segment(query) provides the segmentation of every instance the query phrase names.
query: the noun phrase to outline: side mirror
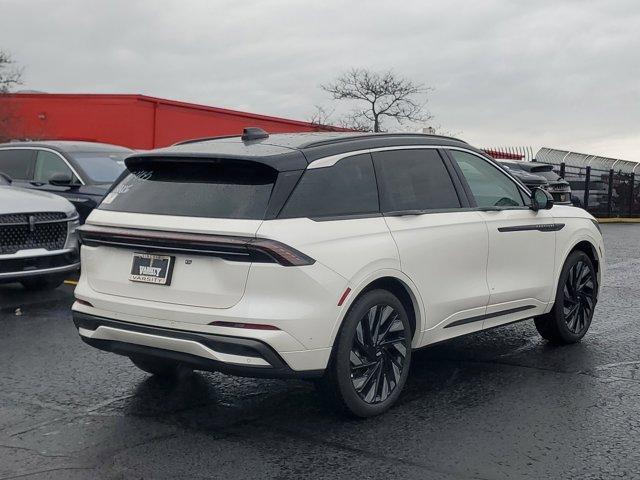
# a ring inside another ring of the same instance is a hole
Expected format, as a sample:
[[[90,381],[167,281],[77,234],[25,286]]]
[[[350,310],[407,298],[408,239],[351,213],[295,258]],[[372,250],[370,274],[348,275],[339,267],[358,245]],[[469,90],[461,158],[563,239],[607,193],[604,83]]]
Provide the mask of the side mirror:
[[[535,211],[547,209],[551,209],[554,204],[553,198],[551,194],[539,187],[535,187],[532,191],[531,198],[531,209]]]
[[[56,186],[71,186],[73,181],[72,176],[68,174],[64,173],[55,173],[49,180],[49,184]]]
[[[7,185],[11,185],[12,183],[12,178],[8,175],[2,172],[0,172],[0,185],[4,184]]]

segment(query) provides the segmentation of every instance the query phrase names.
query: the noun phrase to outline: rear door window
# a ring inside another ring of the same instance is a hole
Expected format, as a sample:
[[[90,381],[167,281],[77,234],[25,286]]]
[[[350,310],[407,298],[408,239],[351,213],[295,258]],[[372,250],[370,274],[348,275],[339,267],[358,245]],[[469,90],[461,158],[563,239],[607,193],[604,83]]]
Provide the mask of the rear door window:
[[[105,210],[166,215],[242,219],[263,219],[268,206],[271,193],[277,177],[277,171],[269,167],[257,163],[228,160],[220,161],[212,160],[201,162],[152,162],[136,165],[103,200],[98,208]]]
[[[33,158],[34,154],[33,150],[25,149],[9,149],[5,150],[0,150],[0,172],[4,173],[13,179],[18,180],[30,180],[33,167]]]
[[[285,218],[306,217],[310,218],[370,214],[379,212],[377,185],[370,154],[361,154],[342,159],[333,166],[306,170],[280,213],[279,218]]]
[[[414,150],[392,150],[372,153],[380,190],[381,208],[383,212],[388,212],[412,210],[431,210],[460,208],[461,204],[450,176],[440,155],[435,149],[418,149]]]

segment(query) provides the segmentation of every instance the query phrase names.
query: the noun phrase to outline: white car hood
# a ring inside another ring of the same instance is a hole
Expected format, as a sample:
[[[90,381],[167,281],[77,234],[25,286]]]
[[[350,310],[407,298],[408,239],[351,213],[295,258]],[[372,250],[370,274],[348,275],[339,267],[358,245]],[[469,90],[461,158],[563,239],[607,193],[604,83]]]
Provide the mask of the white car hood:
[[[54,194],[10,186],[0,186],[0,214],[21,213],[48,212],[65,212],[68,216],[73,214],[75,210],[74,206],[68,201],[62,197]]]

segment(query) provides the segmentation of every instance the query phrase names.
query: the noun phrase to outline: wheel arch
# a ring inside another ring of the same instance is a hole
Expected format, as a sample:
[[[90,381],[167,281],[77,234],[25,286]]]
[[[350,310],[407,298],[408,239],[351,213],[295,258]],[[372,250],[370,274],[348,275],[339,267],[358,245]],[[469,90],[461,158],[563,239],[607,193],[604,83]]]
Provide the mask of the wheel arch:
[[[581,251],[585,253],[591,260],[596,270],[596,273],[600,274],[600,259],[595,245],[587,240],[581,240],[572,247],[567,254],[564,261],[566,262],[566,260],[571,253],[575,251]]]
[[[580,251],[586,254],[591,259],[596,270],[596,274],[598,281],[598,286],[601,286],[602,272],[602,259],[600,255],[595,241],[590,238],[582,237],[573,242],[566,250],[558,263],[554,280],[554,285],[552,295],[552,304],[557,292],[559,279],[565,264],[569,256],[576,251]]]
[[[361,282],[354,289],[353,287],[344,304],[338,320],[332,332],[332,344],[335,344],[335,340],[347,314],[357,299],[367,292],[378,288],[387,290],[394,294],[403,304],[407,310],[412,329],[412,345],[416,347],[423,329],[424,321],[424,310],[421,298],[416,287],[410,279],[400,271],[386,269],[381,271],[376,272]]]

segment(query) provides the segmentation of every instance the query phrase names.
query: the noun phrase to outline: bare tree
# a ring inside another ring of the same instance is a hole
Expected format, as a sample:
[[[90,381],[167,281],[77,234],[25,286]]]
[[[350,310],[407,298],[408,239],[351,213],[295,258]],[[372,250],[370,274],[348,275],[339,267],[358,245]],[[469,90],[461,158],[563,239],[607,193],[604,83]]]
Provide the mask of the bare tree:
[[[5,93],[9,93],[14,86],[22,84],[22,69],[13,67],[14,63],[10,55],[5,52],[0,50],[0,94]]]
[[[460,130],[455,131],[446,128],[439,124],[432,124],[434,123],[424,124],[415,123],[410,125],[402,126],[394,130],[394,131],[406,133],[419,133],[452,137],[457,137],[461,136],[463,132]]]
[[[357,129],[378,132],[383,131],[383,120],[389,118],[395,119],[398,123],[403,124],[407,122],[425,122],[432,118],[425,109],[428,92],[432,89],[421,84],[417,84],[406,78],[398,76],[391,71],[381,72],[373,72],[366,69],[353,69],[345,73],[329,84],[321,85],[322,89],[331,94],[334,100],[351,100],[363,103],[361,107],[354,110],[344,121]]]
[[[324,107],[319,105],[315,105],[312,113],[309,118],[309,122],[314,125],[318,127],[322,127],[329,126],[331,122],[331,118],[335,110],[335,109],[328,110]]]
[[[5,95],[9,93],[13,87],[22,83],[22,69],[14,67],[13,62],[9,54],[0,50],[0,142],[4,142],[10,140],[16,136],[15,134],[19,121],[19,117],[13,105]]]
[[[372,123],[366,118],[357,111],[353,111],[341,117],[338,121],[340,127],[361,132],[369,132],[374,131]]]

